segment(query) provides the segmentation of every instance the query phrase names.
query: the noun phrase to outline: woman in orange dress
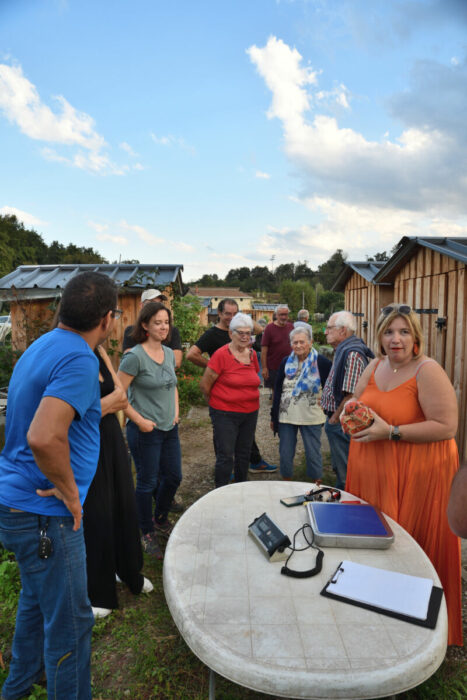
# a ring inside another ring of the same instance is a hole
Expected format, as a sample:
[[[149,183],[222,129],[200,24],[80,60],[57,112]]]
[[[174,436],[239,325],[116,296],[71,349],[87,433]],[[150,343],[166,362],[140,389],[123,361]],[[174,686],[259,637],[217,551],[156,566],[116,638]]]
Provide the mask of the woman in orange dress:
[[[462,645],[460,540],[450,531],[446,514],[451,483],[459,465],[458,451],[454,438],[457,429],[458,413],[456,395],[447,375],[437,362],[423,354],[424,341],[418,317],[408,305],[394,303],[384,308],[377,322],[376,332],[379,358],[369,364],[357,384],[354,396],[372,409],[374,421],[371,426],[352,436],[348,462],[346,490],[377,506],[410,533],[427,554],[441,579],[447,602],[449,627],[448,644]]]

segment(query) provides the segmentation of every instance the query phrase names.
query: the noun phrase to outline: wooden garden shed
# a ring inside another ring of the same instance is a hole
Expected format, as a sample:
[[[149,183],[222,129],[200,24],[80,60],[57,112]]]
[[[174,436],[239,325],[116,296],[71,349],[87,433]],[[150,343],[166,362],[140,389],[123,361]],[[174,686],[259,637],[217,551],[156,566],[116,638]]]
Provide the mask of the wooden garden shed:
[[[125,327],[134,323],[139,311],[140,297],[144,288],[156,288],[162,291],[171,299],[174,293],[182,294],[182,265],[130,264],[67,264],[65,265],[24,265],[0,279],[0,302],[10,302],[13,348],[22,351],[39,335],[49,329],[64,286],[75,275],[85,271],[96,271],[110,276],[118,286],[118,306],[123,312],[122,317],[116,321],[111,337],[107,340],[107,348],[120,351]],[[118,363],[118,353],[112,352],[114,363]]]
[[[349,310],[355,315],[357,325],[356,334],[363,339],[368,346],[373,349],[375,341],[375,325],[374,320],[379,314],[380,309],[394,299],[392,283],[375,284],[373,281],[375,276],[383,266],[383,262],[364,261],[366,262],[346,262],[334,284],[332,290],[344,292],[345,300],[345,309]]]
[[[374,328],[380,308],[392,301],[409,304],[419,314],[426,341],[426,352],[443,366],[455,389],[459,405],[459,428],[457,438],[461,459],[467,459],[467,280],[466,276],[467,256],[467,238],[447,237],[403,237],[390,260],[381,265],[368,282],[367,298],[379,296],[379,301],[371,308],[365,304],[365,293],[358,294],[358,283],[363,290],[364,284],[354,276],[357,271],[350,267],[353,263],[347,263],[345,268],[350,268],[353,272],[341,272],[340,278],[345,294],[345,308],[368,322],[368,338],[372,340],[369,327]]]

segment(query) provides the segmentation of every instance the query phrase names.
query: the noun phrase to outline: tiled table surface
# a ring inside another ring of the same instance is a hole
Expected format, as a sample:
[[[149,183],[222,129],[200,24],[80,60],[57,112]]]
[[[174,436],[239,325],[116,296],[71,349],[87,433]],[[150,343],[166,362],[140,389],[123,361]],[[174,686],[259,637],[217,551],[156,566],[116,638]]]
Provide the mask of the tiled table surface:
[[[169,540],[164,559],[164,590],[171,613],[180,632],[191,649],[206,665],[221,675],[248,688],[278,696],[294,698],[378,698],[401,692],[417,685],[434,673],[445,657],[447,636],[447,613],[444,599],[435,631],[430,630],[321,596],[320,591],[343,559],[430,578],[439,586],[439,579],[431,563],[413,539],[393,521],[388,519],[395,534],[395,542],[387,551],[325,548],[322,572],[313,578],[294,579],[280,574],[282,562],[270,563],[247,533],[248,525],[265,511],[292,540],[294,532],[308,519],[304,506],[287,508],[280,504],[280,497],[297,495],[310,489],[310,484],[278,481],[256,481],[231,485],[212,491],[191,506],[178,522]],[[294,553],[289,565],[292,569],[306,570],[314,566],[316,550]]]

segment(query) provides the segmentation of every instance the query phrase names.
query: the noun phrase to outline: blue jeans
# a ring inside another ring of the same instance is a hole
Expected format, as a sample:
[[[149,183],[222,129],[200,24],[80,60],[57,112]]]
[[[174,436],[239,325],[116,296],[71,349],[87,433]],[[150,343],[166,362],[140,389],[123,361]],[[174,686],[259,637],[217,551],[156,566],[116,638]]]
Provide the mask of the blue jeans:
[[[182,478],[181,463],[181,452],[177,424],[170,431],[162,431],[156,428],[150,432],[143,432],[130,420],[127,424],[127,438],[136,469],[136,487],[135,491],[139,524],[142,533],[146,534],[154,530],[152,519],[152,507],[153,491],[157,488],[156,500],[154,514],[156,521],[162,522],[167,519],[169,509]]]
[[[85,547],[82,527],[74,532],[72,517],[50,516],[46,533],[52,539],[53,553],[48,559],[39,559],[38,552],[40,524],[45,525],[46,517],[24,512],[15,512],[0,504],[0,540],[6,549],[14,552],[20,571],[22,587],[19,598],[9,674],[2,690],[2,696],[7,700],[15,700],[27,694],[32,685],[40,679],[44,670],[47,676],[48,699],[91,700],[90,664],[91,646],[91,636],[94,619],[87,593]]]
[[[258,411],[246,413],[221,410],[209,407],[209,411],[213,428],[213,434],[216,454],[215,475],[215,488],[228,484],[233,470],[236,482],[246,481],[250,459],[250,455],[255,433]]]
[[[322,478],[321,438],[322,424],[314,425],[299,425],[284,423],[279,423],[279,434],[280,470],[282,477],[289,478],[293,477],[293,462],[296,449],[297,435],[299,429],[305,449],[306,461],[306,473],[308,477],[314,480]]]
[[[336,424],[329,423],[328,417],[325,424],[325,429],[328,439],[330,447],[332,467],[337,476],[336,487],[340,489],[345,489],[348,456],[350,443],[350,436],[343,431],[339,420]]]

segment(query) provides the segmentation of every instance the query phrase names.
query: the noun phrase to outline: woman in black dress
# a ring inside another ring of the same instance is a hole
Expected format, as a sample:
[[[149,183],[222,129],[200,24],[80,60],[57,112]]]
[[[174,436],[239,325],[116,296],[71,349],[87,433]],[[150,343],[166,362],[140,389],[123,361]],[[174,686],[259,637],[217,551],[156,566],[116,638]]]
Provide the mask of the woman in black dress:
[[[126,396],[112,367],[109,357],[102,347],[98,347],[95,352],[99,361],[102,417],[100,424],[100,451],[97,469],[84,504],[84,515],[83,520],[87,559],[88,593],[95,617],[103,617],[118,607],[116,576],[129,587],[132,593],[149,592],[153,589],[151,582],[142,575],[143,558],[137,519],[134,487],[128,454],[116,413],[127,406]]]

